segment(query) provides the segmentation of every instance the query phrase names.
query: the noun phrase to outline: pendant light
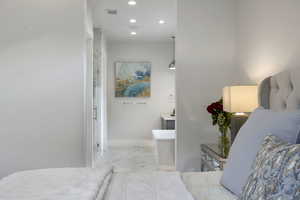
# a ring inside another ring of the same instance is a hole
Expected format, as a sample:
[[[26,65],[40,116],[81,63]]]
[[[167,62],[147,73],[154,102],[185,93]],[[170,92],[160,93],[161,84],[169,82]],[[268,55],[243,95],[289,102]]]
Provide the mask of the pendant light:
[[[176,69],[175,64],[175,36],[172,36],[173,44],[173,59],[171,63],[170,63],[168,67],[169,67],[170,70],[175,70]]]

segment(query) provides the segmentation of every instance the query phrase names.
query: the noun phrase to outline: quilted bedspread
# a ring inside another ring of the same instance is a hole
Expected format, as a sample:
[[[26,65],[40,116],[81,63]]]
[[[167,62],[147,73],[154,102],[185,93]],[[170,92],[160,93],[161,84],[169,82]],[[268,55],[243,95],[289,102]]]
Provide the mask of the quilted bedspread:
[[[180,177],[180,173],[176,172],[141,172],[139,173],[117,173],[113,175],[112,181],[107,193],[105,200],[194,200],[191,194],[186,188]]]
[[[194,196],[195,200],[237,200],[238,198],[219,184],[222,174],[222,172],[218,171],[215,172],[197,172],[183,173],[182,176],[183,181],[187,188],[192,194]]]
[[[102,200],[112,174],[112,167],[107,166],[100,169],[80,168],[46,169],[18,172],[0,180],[0,200]]]

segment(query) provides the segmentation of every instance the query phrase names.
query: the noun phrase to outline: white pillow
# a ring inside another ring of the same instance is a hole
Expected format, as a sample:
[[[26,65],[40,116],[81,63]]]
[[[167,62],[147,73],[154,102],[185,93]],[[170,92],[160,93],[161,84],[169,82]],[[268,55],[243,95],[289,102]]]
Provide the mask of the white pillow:
[[[283,141],[295,144],[297,140],[300,129],[300,111],[290,112],[277,112],[263,109],[259,108],[254,111],[239,132],[231,148],[228,159],[224,169],[223,175],[221,179],[221,184],[232,192],[238,196],[240,196],[242,192],[243,187],[246,183],[247,179],[251,172],[251,167],[263,141],[266,136],[271,134],[276,136],[283,140]]]

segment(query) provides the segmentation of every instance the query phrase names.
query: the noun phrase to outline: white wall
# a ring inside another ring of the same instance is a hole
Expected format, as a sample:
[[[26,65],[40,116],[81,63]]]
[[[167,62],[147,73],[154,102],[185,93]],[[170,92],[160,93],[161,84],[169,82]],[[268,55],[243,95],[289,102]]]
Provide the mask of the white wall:
[[[269,76],[283,70],[293,67],[299,67],[300,59],[300,29],[299,25],[300,13],[300,1],[294,0],[288,0],[284,1],[278,0],[193,0],[189,1],[179,0],[178,11],[178,34],[176,90],[177,94],[177,167],[181,170],[193,170],[199,168],[200,143],[216,142],[215,132],[210,123],[210,119],[205,110],[205,106],[221,95],[221,88],[226,85],[256,83]],[[197,90],[191,90],[195,86]]]
[[[161,129],[160,113],[169,113],[174,107],[174,99],[170,98],[169,95],[174,95],[174,88],[175,78],[174,71],[169,70],[168,66],[172,59],[172,43],[139,43],[129,42],[127,43],[109,43],[108,46],[108,115],[109,126],[108,133],[110,143],[120,143],[145,142],[152,138],[151,129]],[[152,62],[151,98],[136,98],[132,99],[116,98],[114,96],[114,63],[117,61],[148,61]],[[123,102],[144,102],[147,104],[123,104]]]
[[[176,158],[177,162],[177,169],[184,171],[197,170],[200,166],[200,143],[216,142],[217,138],[217,129],[212,127],[210,117],[206,110],[207,105],[221,97],[223,87],[234,83],[238,76],[235,60],[235,30],[236,26],[235,22],[235,0],[178,0],[178,13],[177,54],[176,84],[177,102],[177,154]]]
[[[0,45],[0,89],[1,93],[0,104],[0,164],[0,177],[19,170],[38,168],[80,166],[84,166],[83,121],[83,99],[84,84],[83,67],[84,63],[85,11],[84,0],[61,0],[43,1],[29,0],[25,1],[7,0],[0,0],[0,24],[1,28]]]
[[[238,0],[238,43],[238,51],[239,68],[240,66],[243,74],[242,80],[246,80],[250,82],[258,82],[268,76],[291,67],[300,67],[300,28],[299,24],[300,16],[300,1],[296,0]]]

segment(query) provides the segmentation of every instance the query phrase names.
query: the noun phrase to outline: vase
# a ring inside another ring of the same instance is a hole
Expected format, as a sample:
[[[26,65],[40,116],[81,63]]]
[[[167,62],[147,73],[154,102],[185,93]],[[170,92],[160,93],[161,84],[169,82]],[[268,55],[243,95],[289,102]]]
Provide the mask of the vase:
[[[218,144],[220,151],[221,155],[223,158],[227,158],[229,153],[230,147],[230,141],[228,132],[229,128],[227,127],[219,127],[219,129],[221,133],[219,137],[219,146]]]

